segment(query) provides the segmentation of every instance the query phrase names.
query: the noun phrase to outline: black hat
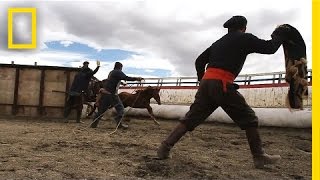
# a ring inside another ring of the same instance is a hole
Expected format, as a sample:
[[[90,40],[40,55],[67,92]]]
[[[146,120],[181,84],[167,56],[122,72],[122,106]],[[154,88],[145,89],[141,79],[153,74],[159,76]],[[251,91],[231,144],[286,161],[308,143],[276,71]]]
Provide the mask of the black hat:
[[[116,62],[114,66],[114,69],[121,69],[123,67],[122,63],[118,62]]]
[[[224,29],[225,28],[232,29],[240,29],[246,27],[247,23],[247,19],[243,16],[234,16],[231,18],[223,24]]]
[[[88,61],[84,61],[83,64],[84,65],[89,64],[89,62]]]

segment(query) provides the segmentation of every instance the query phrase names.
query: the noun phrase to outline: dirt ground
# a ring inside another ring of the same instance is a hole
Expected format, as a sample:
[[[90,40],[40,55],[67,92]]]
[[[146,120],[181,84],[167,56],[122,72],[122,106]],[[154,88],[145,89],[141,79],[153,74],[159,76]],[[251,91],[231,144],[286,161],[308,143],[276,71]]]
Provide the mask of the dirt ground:
[[[0,179],[220,179],[311,179],[311,129],[273,128],[260,127],[264,147],[269,154],[280,154],[282,158],[279,164],[268,167],[262,170],[254,169],[244,131],[233,125],[213,123],[207,123],[200,126],[193,132],[186,135],[172,150],[172,158],[167,160],[157,160],[155,156],[157,147],[177,123],[176,121],[160,120],[161,126],[155,125],[151,120],[131,118],[129,129],[125,130],[120,129],[115,134],[109,135],[114,129],[115,125],[109,120],[101,121],[97,129],[87,128],[92,120],[86,119],[83,124],[77,124],[72,121],[66,124],[59,120],[41,120],[7,119],[1,118],[0,123]]]

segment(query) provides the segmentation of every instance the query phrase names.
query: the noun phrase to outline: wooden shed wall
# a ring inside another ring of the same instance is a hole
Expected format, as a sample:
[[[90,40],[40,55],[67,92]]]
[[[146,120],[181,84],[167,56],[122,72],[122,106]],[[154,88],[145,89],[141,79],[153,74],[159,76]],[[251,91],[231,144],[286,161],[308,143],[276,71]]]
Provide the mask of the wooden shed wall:
[[[34,117],[48,117],[59,118],[63,117],[63,110],[65,102],[67,98],[67,94],[62,92],[68,91],[75,75],[79,69],[77,68],[56,67],[50,66],[39,66],[17,65],[0,64],[0,116],[8,116],[12,115]],[[52,92],[54,91],[61,91],[59,92]]]

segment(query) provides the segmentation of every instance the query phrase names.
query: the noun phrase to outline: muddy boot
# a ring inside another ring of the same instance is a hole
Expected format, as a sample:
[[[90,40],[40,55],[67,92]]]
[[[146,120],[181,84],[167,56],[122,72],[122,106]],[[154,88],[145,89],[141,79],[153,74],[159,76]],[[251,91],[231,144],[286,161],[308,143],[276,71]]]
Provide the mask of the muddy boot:
[[[64,113],[64,114],[63,118],[64,117],[63,121],[64,123],[68,123],[69,121],[68,117],[68,113],[66,109]]]
[[[171,148],[176,144],[183,135],[187,132],[187,128],[186,128],[185,124],[181,123],[179,123],[176,127],[167,138],[167,139],[162,142],[158,150],[157,151],[157,155],[159,159],[165,159],[169,158]]]
[[[128,127],[128,125],[124,123],[123,122],[123,116],[119,116],[115,117],[114,121],[116,122],[116,127],[117,125],[119,129],[120,128],[127,129]],[[118,125],[119,123],[119,127]]]
[[[97,126],[99,122],[99,120],[95,120],[97,121],[92,122],[90,126],[90,128],[97,128]]]
[[[280,155],[269,155],[264,152],[262,148],[262,142],[258,131],[257,128],[256,128],[251,127],[246,129],[246,134],[250,148],[251,152],[253,156],[254,165],[255,167],[260,169],[264,168],[264,165],[270,164],[274,164],[278,162],[281,158]]]
[[[93,121],[90,126],[90,128],[97,128],[97,126],[99,122],[100,119],[97,119],[97,117],[99,117],[98,113],[96,113],[93,119]]]
[[[81,120],[82,107],[81,110],[77,110],[76,121],[76,123],[83,123]]]
[[[278,162],[281,158],[281,156],[279,155],[269,155],[265,153],[263,155],[259,155],[253,156],[254,164],[256,168],[260,169],[264,168],[264,165],[270,164],[274,164]]]
[[[170,154],[170,151],[173,146],[170,146],[163,142],[162,142],[158,150],[157,149],[157,154],[158,158],[162,160],[162,159],[166,159],[169,158]]]
[[[69,122],[68,118],[64,118],[63,122],[66,123],[68,123]]]
[[[129,127],[127,124],[121,122],[119,126],[119,128],[126,129]]]

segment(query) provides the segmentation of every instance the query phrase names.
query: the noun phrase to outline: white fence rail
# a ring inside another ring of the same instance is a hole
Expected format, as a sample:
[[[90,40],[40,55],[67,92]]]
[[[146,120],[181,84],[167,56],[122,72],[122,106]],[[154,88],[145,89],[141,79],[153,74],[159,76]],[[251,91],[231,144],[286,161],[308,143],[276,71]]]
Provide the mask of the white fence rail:
[[[239,91],[245,98],[248,104],[254,107],[282,108],[286,107],[286,99],[288,92],[288,85],[285,81],[285,72],[274,72],[272,73],[250,74],[242,75],[238,76],[235,82],[240,85]],[[125,91],[131,93],[137,88],[149,86],[156,86],[161,87],[160,93],[162,104],[180,104],[189,105],[194,101],[194,97],[196,93],[198,84],[196,77],[171,77],[169,78],[146,78],[144,82],[138,84],[136,83],[129,82],[127,86],[121,88],[120,91]],[[308,80],[309,84],[308,91],[308,97],[304,101],[304,107],[312,107],[312,71],[308,69]],[[151,103],[155,103],[153,99],[152,99]]]
[[[240,75],[235,79],[235,83],[246,86],[254,85],[259,84],[278,84],[285,83],[285,73],[286,72],[283,71],[279,72],[264,73],[252,74],[244,74]],[[163,78],[145,78],[145,81],[140,83],[134,82],[128,82],[128,85],[133,86],[198,86],[199,84],[197,80],[197,77],[167,77]],[[312,71],[310,68],[307,75],[309,84],[312,80]]]

